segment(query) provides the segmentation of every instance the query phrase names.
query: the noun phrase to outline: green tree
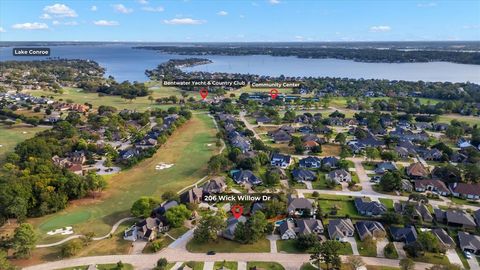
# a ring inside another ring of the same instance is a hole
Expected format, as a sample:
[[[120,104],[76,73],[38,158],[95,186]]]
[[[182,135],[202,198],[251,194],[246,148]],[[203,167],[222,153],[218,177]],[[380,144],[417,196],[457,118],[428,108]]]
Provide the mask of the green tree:
[[[203,243],[209,241],[216,241],[218,237],[219,232],[225,229],[226,226],[224,220],[217,216],[209,215],[201,219],[197,227],[194,232],[194,239],[198,242]]]
[[[326,264],[328,270],[331,266],[336,267],[340,267],[341,261],[339,254],[340,249],[341,251],[342,245],[340,242],[333,240],[327,240],[327,241],[314,245],[310,258],[317,266],[321,270],[320,265],[322,262]]]
[[[406,258],[401,260],[400,261],[400,268],[403,270],[411,270],[415,269],[415,263],[412,259],[408,258]]]
[[[344,133],[338,133],[335,138],[335,142],[339,143],[340,144],[345,144],[346,140],[346,137]]]
[[[441,245],[438,239],[433,233],[429,232],[419,232],[417,242],[419,243],[423,250],[430,252],[438,253],[439,252],[445,251],[441,246]]]
[[[134,202],[131,208],[131,213],[136,217],[149,217],[151,213],[154,209],[159,203],[158,201],[151,197],[148,197],[144,196]]]
[[[15,229],[14,234],[12,241],[12,249],[13,247],[15,257],[20,258],[30,258],[31,252],[35,247],[36,241],[37,241],[37,237],[31,225],[27,223],[23,223]]]
[[[10,263],[7,259],[7,255],[6,251],[0,249],[0,269],[5,270],[16,270],[17,268]]]
[[[75,255],[79,253],[83,247],[83,241],[80,239],[73,239],[62,246],[61,251],[62,256],[65,257],[70,257]]]
[[[280,176],[277,172],[273,171],[267,171],[265,175],[265,185],[270,186],[274,186],[280,183]]]
[[[211,157],[208,163],[208,169],[211,175],[212,174],[217,174],[222,172],[226,170],[228,167],[230,163],[229,161],[224,155],[220,154],[221,155],[216,155]]]
[[[161,258],[157,261],[156,268],[155,266],[154,270],[165,270],[167,268],[168,262],[166,258]]]
[[[163,201],[178,201],[179,199],[178,194],[176,192],[169,190],[164,192],[161,197]]]
[[[307,250],[313,247],[319,242],[318,237],[316,234],[312,233],[308,234],[302,234],[297,237],[296,242],[295,242],[297,247],[302,250]]]
[[[400,174],[397,170],[393,172],[388,172],[384,174],[380,180],[380,187],[381,187],[383,191],[388,191],[386,192],[398,190],[401,188],[401,181],[402,179]]]
[[[182,204],[171,208],[166,211],[166,217],[171,226],[177,228],[181,226],[185,220],[189,218],[191,216],[192,212],[186,208],[188,207]]]

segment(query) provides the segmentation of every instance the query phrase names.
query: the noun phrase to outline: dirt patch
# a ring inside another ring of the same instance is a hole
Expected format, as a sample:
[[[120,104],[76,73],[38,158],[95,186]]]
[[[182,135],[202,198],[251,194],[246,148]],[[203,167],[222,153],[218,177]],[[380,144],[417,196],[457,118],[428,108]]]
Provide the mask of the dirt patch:
[[[0,228],[0,237],[5,237],[13,235],[14,231],[19,225],[18,221],[15,219],[10,219],[1,227]]]
[[[332,144],[323,144],[322,147],[322,151],[321,155],[324,156],[339,156],[341,152],[341,147],[340,145]]]

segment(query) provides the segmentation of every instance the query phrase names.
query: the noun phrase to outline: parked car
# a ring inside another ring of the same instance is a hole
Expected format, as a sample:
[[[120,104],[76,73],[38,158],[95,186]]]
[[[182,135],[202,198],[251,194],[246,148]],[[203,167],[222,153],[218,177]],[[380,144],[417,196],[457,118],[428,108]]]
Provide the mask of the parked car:
[[[217,253],[214,251],[209,251],[208,250],[207,255],[214,255]]]
[[[381,176],[377,175],[376,175],[372,177],[371,176],[370,182],[379,183],[381,179]]]
[[[467,259],[471,259],[472,257],[471,253],[467,251],[464,251],[464,254]]]

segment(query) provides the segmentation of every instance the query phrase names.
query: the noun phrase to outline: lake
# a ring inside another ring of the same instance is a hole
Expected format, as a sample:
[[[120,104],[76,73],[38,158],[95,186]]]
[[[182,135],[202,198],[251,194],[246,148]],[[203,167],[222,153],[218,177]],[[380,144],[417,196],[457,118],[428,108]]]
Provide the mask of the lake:
[[[230,56],[211,55],[207,56],[200,56],[213,60],[211,64],[185,68],[184,71],[205,71],[214,72],[245,73],[275,76],[281,75],[290,76],[335,77],[355,78],[417,81],[468,82],[480,83],[480,65],[459,64],[444,62],[416,63],[365,63],[348,60],[328,59],[305,59],[294,57],[275,57],[263,55],[239,56]],[[159,53],[151,50],[132,49],[132,45],[124,44],[110,44],[106,45],[71,45],[51,46],[51,57],[55,57],[75,59],[89,59],[97,62],[106,69],[106,75],[113,75],[117,80],[144,81],[149,80],[144,73],[146,69],[153,69],[159,64],[170,59],[186,58],[190,56]],[[12,56],[12,47],[1,47],[0,52],[0,60],[21,60],[19,61],[46,59],[47,57]]]

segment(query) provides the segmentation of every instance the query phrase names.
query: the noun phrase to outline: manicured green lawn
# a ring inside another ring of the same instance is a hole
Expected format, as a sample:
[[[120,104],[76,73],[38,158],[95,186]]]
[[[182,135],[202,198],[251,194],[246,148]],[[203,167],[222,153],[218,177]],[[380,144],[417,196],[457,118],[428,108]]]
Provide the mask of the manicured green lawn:
[[[187,262],[182,265],[183,266],[188,266],[194,270],[203,270],[204,266],[204,262],[200,262],[190,261],[191,262]]]
[[[335,201],[327,199],[323,199],[323,195],[320,195],[320,199],[317,201],[322,209],[323,213],[328,213],[329,215],[340,216],[342,217],[347,215],[351,217],[360,217],[354,205],[353,200],[349,200],[345,201],[346,200]],[[336,208],[336,215],[332,214],[332,209],[333,209]]]
[[[255,262],[248,262],[247,265],[247,269],[249,269],[253,267],[256,267],[264,269],[273,270],[284,270],[284,268],[281,264],[274,262],[259,262],[253,261]]]
[[[214,270],[218,270],[219,269],[223,266],[231,270],[237,270],[238,268],[238,263],[236,262],[231,262],[227,261],[225,262],[215,262],[214,266]]]
[[[212,251],[226,253],[239,253],[256,252],[260,253],[265,252],[270,252],[270,244],[268,240],[264,238],[253,244],[242,244],[235,241],[227,240],[219,236],[217,242],[198,243],[194,239],[187,243],[187,248],[190,252],[199,253],[205,253],[209,251]]]
[[[317,180],[312,182],[312,185],[313,189],[331,189],[327,182],[326,178],[326,174],[322,172],[321,171]],[[341,190],[341,185],[336,185],[332,188],[335,190]]]
[[[373,245],[369,245],[364,241],[362,241],[358,239],[356,239],[357,241],[357,247],[360,255],[363,256],[372,257],[376,257],[377,255],[377,251],[375,242],[375,240]]]
[[[412,258],[414,261],[423,262],[427,263],[445,265],[450,263],[449,262],[448,258],[444,255],[425,252],[424,256],[413,258]]]
[[[278,240],[277,243],[277,248],[278,252],[293,253],[306,253],[306,251],[299,249],[296,245],[296,240],[294,239],[291,239],[287,240]]]
[[[96,203],[91,203],[68,208],[58,213],[44,217],[30,220],[36,227],[40,237],[44,237],[49,230],[73,225],[76,234],[94,231],[99,235],[104,235],[110,230],[112,225],[121,218],[129,215],[129,211],[133,202],[142,196],[153,196],[158,198],[166,191],[177,191],[199,180],[207,174],[207,162],[213,154],[217,153],[218,149],[215,145],[216,140],[215,136],[216,132],[211,118],[203,114],[195,114],[191,120],[181,127],[171,136],[166,144],[160,148],[152,158],[143,161],[131,169],[122,172],[109,178],[109,186],[104,193],[104,199]],[[155,170],[155,165],[161,162],[172,163],[173,167],[161,171]]]
[[[350,243],[341,243],[342,245],[342,249],[340,249],[339,254],[342,255],[353,255],[352,247],[351,247]]]
[[[117,269],[117,264],[99,264],[98,266],[97,264],[97,269],[102,270],[112,270]],[[67,268],[59,269],[62,270],[86,270],[88,267],[88,265],[84,266],[79,266]],[[134,269],[132,265],[131,264],[127,264],[123,263],[124,267],[123,270],[132,270]]]
[[[454,196],[450,197],[451,201],[457,204],[464,205],[473,205],[478,206],[480,203],[478,201],[474,201],[466,200],[461,198],[453,197]]]
[[[23,124],[15,125],[11,127],[5,126],[7,125],[0,124],[0,161],[3,160],[8,152],[12,152],[17,144],[25,140],[34,137],[35,133],[49,129],[48,127],[35,127]]]
[[[173,228],[168,231],[167,233],[171,236],[175,238],[178,238],[187,232],[189,229],[183,226],[178,228]]]
[[[379,198],[379,201],[386,206],[389,211],[393,211],[394,210],[393,206],[394,204],[392,199]]]

